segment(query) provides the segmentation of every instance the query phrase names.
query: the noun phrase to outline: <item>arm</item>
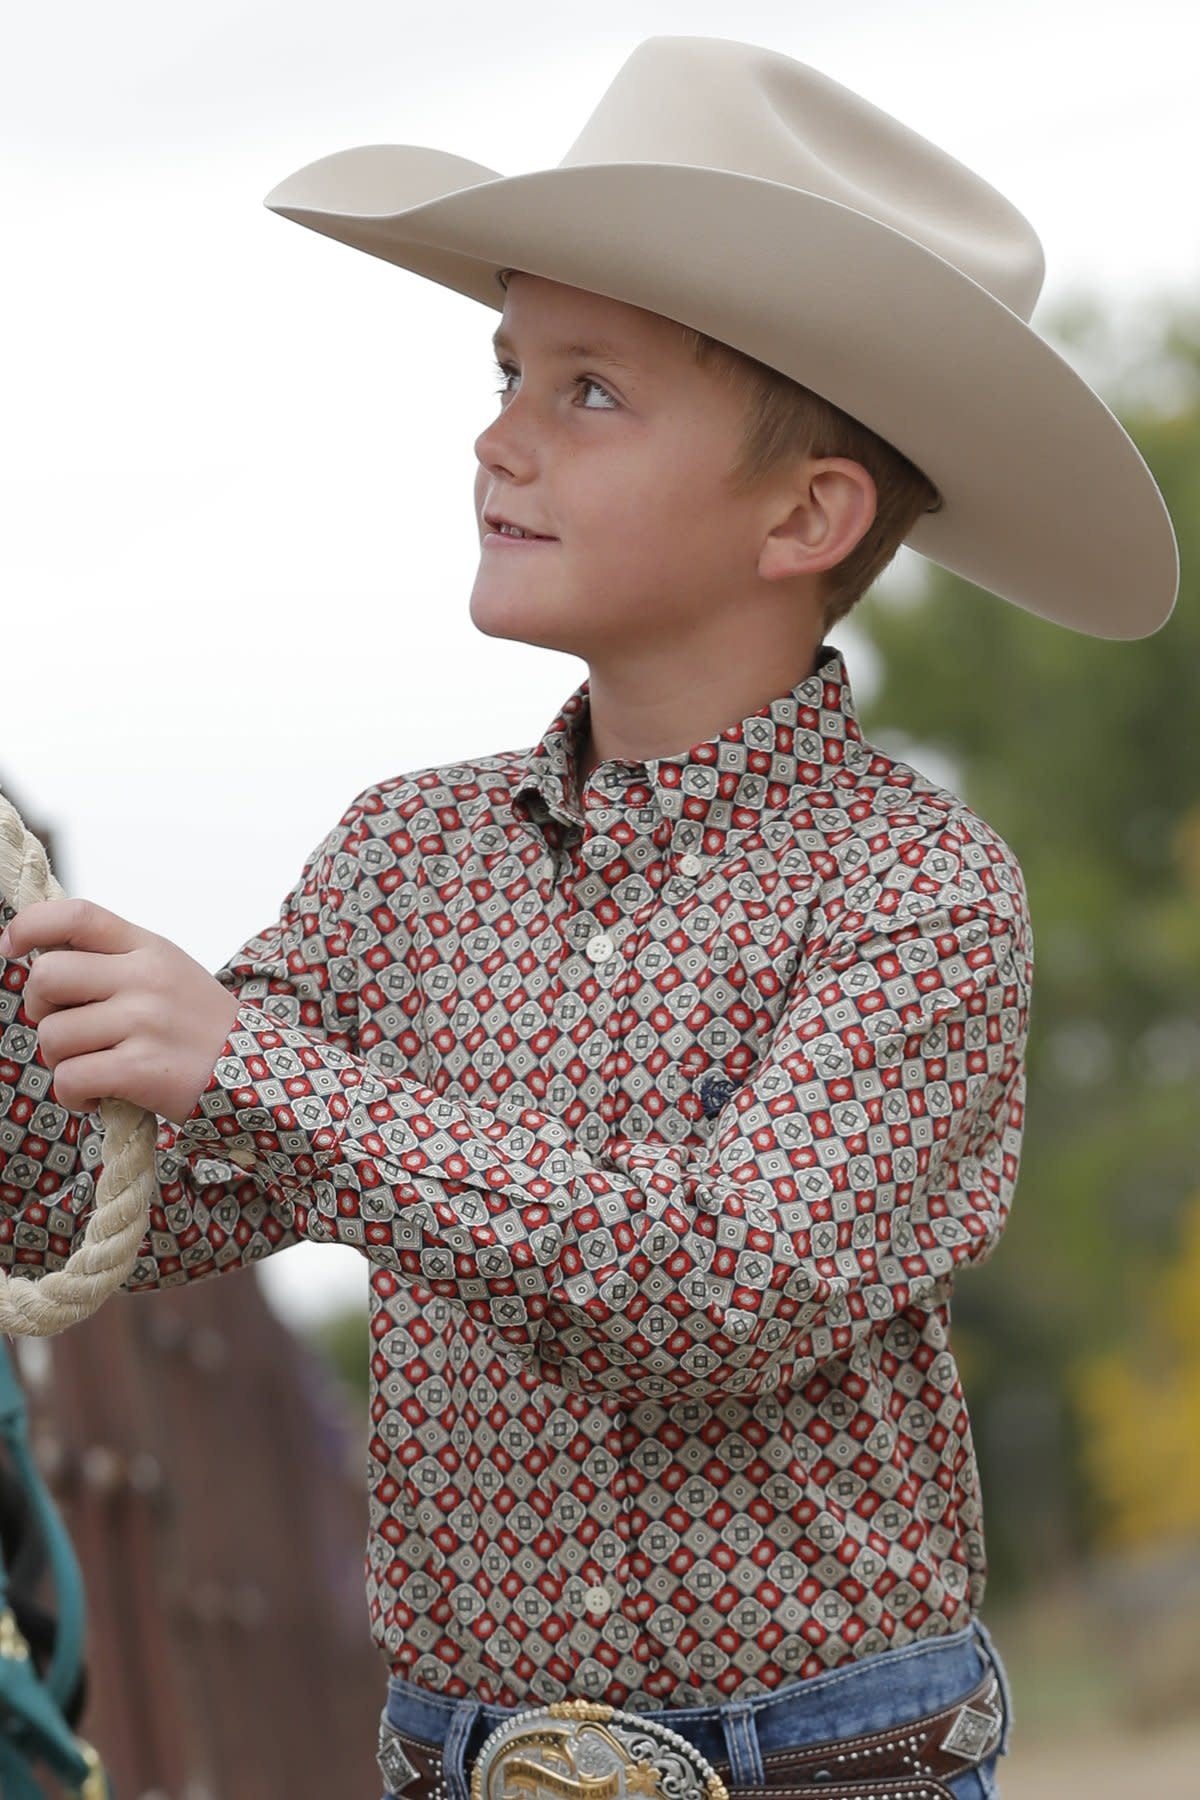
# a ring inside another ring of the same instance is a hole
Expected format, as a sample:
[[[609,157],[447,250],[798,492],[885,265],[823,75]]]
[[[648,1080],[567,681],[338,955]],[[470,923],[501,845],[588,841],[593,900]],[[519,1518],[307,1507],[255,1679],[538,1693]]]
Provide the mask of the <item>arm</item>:
[[[811,948],[759,1064],[716,1117],[708,1141],[686,1146],[613,1137],[596,1163],[574,1145],[561,1121],[531,1107],[445,1098],[410,1074],[393,1074],[247,1001],[181,1136],[189,1151],[240,1157],[259,1179],[277,1217],[305,1238],[352,1243],[398,1278],[455,1298],[548,1377],[628,1403],[682,1393],[749,1393],[806,1376],[908,1305],[940,1302],[956,1267],[990,1254],[1006,1219],[1018,1168],[1032,951],[1020,879],[986,893],[952,888],[944,833],[922,873],[922,846],[907,845],[893,886],[884,874],[868,911],[844,915]]]
[[[37,1029],[21,1003],[30,964],[28,956],[0,960],[0,1263],[30,1277],[62,1266],[91,1215],[103,1136],[95,1113],[74,1111],[58,1103],[51,1072],[40,1052]],[[159,1194],[138,1260],[123,1286],[131,1291],[170,1286],[239,1267],[298,1241],[298,1234],[257,1181],[234,1161],[203,1147],[190,1153],[178,1144],[179,1127],[160,1116],[156,1153]],[[313,1034],[327,1037],[331,1045],[350,1043],[346,1015],[354,1013],[354,998],[331,985],[330,947],[338,945],[334,920],[346,906],[339,878],[350,884],[362,814],[356,802],[309,856],[275,923],[244,945],[215,976],[234,995],[242,990],[291,1009]],[[320,943],[321,957],[310,960],[307,946]],[[0,923],[13,917],[12,907],[0,906]]]

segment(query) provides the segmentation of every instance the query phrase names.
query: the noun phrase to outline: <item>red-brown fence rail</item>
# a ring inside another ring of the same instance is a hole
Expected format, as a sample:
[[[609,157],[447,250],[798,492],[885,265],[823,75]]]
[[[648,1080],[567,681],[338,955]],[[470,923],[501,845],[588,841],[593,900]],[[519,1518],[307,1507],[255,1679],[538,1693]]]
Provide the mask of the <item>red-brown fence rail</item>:
[[[376,1800],[375,1739],[387,1671],[369,1637],[362,1563],[366,1535],[365,1434],[350,1417],[350,1403],[321,1360],[269,1308],[252,1271],[240,1270],[175,1290],[112,1297],[94,1317],[52,1339],[13,1340],[14,1361],[28,1399],[32,1448],[77,1549],[86,1592],[88,1695],[79,1728],[102,1752],[121,1800]],[[53,1606],[51,1588],[37,1596]]]

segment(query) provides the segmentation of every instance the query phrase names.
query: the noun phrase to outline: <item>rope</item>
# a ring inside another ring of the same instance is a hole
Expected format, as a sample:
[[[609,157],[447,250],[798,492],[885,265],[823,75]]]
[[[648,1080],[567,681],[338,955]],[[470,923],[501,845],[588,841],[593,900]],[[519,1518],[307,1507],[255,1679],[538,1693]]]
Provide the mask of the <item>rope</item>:
[[[0,1272],[0,1329],[9,1335],[53,1336],[90,1316],[131,1273],[149,1225],[150,1204],[157,1191],[155,1152],[158,1129],[157,1116],[127,1101],[113,1098],[100,1100],[102,1167],[83,1237],[60,1270],[49,1270],[36,1278]],[[0,891],[15,912],[43,899],[64,897],[64,891],[51,873],[44,846],[26,827],[10,801],[0,793]]]

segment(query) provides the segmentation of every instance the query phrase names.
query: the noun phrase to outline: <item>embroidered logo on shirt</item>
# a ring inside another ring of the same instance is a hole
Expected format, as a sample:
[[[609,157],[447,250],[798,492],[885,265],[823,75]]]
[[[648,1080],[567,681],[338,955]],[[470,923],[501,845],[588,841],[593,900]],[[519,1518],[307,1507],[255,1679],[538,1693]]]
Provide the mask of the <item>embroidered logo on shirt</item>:
[[[726,1075],[714,1072],[703,1076],[700,1085],[700,1098],[705,1117],[715,1117],[732,1096],[735,1091],[736,1084]]]

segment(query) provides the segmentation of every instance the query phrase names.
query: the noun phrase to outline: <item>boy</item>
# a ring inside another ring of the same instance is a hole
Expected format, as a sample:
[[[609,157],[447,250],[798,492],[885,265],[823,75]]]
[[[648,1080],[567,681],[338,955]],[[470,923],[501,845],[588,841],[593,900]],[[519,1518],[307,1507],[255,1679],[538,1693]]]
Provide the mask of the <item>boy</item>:
[[[370,1619],[391,1671],[378,1756],[388,1795],[747,1793],[932,1799],[993,1793],[1011,1712],[1002,1665],[979,1618],[986,1572],[976,1460],[948,1328],[954,1274],[993,1250],[1012,1204],[1022,1127],[1033,942],[1020,868],[1006,844],[955,796],[863,741],[842,655],[823,641],[903,541],[1073,629],[1134,637],[1161,625],[1175,599],[1174,537],[1154,483],[1115,419],[1025,324],[1042,276],[1037,238],[995,190],[867,103],[789,58],[724,40],[654,38],[633,53],[559,168],[513,179],[438,152],[386,145],[345,151],[296,172],[267,198],[272,209],[500,308],[500,409],[476,442],[481,562],[469,605],[480,630],[579,654],[590,671],[535,747],[395,776],[362,792],[309,858],[277,921],[211,977],[176,947],[84,901],[26,907],[2,938],[6,1016],[38,1025],[40,1061],[11,1049],[13,1085],[40,1097],[53,1067],[58,1127],[78,1166],[68,1186],[10,1138],[0,1201],[23,1221],[21,1262],[57,1266],[85,1211],[98,1161],[96,1098],[115,1094],[158,1112],[160,1196],[131,1292],[233,1269],[301,1238],[355,1243],[371,1261]]]

